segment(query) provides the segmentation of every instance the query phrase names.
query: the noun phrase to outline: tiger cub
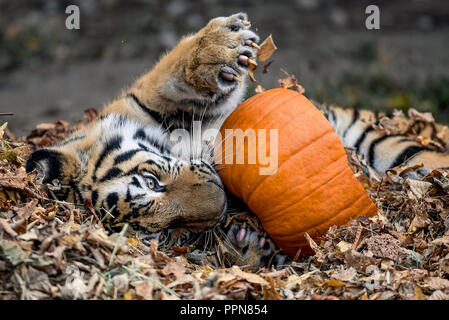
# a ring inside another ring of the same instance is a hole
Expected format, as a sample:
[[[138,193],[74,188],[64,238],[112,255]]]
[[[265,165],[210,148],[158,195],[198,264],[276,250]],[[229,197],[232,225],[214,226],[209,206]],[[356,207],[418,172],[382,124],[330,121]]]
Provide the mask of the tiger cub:
[[[104,226],[118,232],[127,223],[131,232],[138,232],[145,236],[171,238],[171,244],[182,244],[195,234],[204,234],[224,221],[227,205],[227,199],[222,182],[213,164],[212,149],[205,141],[197,141],[194,134],[186,152],[181,154],[169,135],[177,129],[191,130],[194,121],[201,120],[201,130],[220,127],[222,122],[242,100],[246,87],[246,76],[250,63],[254,63],[259,37],[252,31],[246,14],[240,13],[229,16],[212,19],[205,27],[193,35],[184,37],[174,49],[162,57],[152,70],[139,79],[117,99],[103,109],[98,118],[85,127],[54,146],[35,151],[27,161],[27,172],[37,170],[43,183],[59,182],[62,187],[54,192],[56,199],[78,203],[89,201],[104,220]]]

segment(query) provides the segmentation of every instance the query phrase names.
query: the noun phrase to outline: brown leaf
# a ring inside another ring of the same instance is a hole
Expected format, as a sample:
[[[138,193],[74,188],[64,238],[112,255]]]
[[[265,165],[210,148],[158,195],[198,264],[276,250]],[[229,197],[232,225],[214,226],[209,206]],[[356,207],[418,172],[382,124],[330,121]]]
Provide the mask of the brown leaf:
[[[413,194],[417,199],[421,199],[429,190],[432,186],[432,183],[415,179],[408,178],[405,180]]]
[[[370,257],[367,256],[354,250],[347,250],[349,251],[345,252],[345,256],[344,256],[348,266],[353,267],[358,271],[361,272],[365,272],[367,267],[371,265],[377,265],[378,261],[377,259]]]
[[[257,55],[258,59],[263,62],[269,59],[277,48],[274,42],[271,33],[260,45],[260,49],[258,50]]]
[[[332,280],[326,280],[328,281],[324,282],[323,286],[328,287],[338,288],[346,285],[346,283],[340,280],[334,279],[330,279]]]
[[[162,269],[162,273],[167,276],[171,274],[173,274],[177,280],[181,279],[185,274],[187,270],[185,264],[187,263],[183,260],[179,261],[174,261],[169,263]]]
[[[321,249],[309,235],[306,231],[305,236],[306,240],[308,241],[309,245],[315,253],[315,254],[317,261],[322,262],[324,261],[326,256]]]
[[[394,261],[396,260],[401,249],[399,240],[388,234],[382,234],[380,235],[376,235],[369,238],[366,241],[368,248],[373,254],[375,256],[381,258],[386,258],[390,259]]]
[[[410,108],[408,111],[408,117],[412,120],[416,121],[420,121],[432,123],[435,122],[433,115],[429,112],[426,112],[422,113],[413,108]]]
[[[279,300],[281,299],[279,294],[276,289],[276,285],[273,279],[274,278],[269,277],[265,278],[267,279],[270,285],[268,286],[264,286],[264,299],[267,300]]]
[[[357,271],[352,267],[351,267],[348,269],[333,273],[331,276],[331,278],[342,281],[352,281],[357,274]]]
[[[158,250],[158,242],[156,239],[152,239],[150,242],[150,252],[152,257],[155,262],[170,262],[173,260],[170,258],[164,253]]]
[[[250,283],[264,285],[269,285],[269,283],[258,275],[257,274],[245,272],[241,270],[238,266],[233,266],[231,269],[231,274]]]
[[[417,213],[410,224],[410,226],[408,232],[410,233],[414,233],[421,229],[426,227],[430,225],[431,223],[430,219],[429,219],[427,214],[423,212],[419,212],[421,213]]]
[[[427,299],[430,300],[449,300],[449,294],[447,294],[440,290],[437,290],[432,293],[432,295]]]
[[[421,288],[418,287],[420,286],[414,285],[414,300],[426,300],[426,296],[423,293],[421,289]]]
[[[305,89],[299,84],[297,79],[295,75],[289,75],[287,72],[283,71],[286,73],[287,77],[278,80],[280,86],[285,89],[289,89],[298,91],[300,94],[304,94],[305,93]]]
[[[145,281],[140,282],[135,285],[135,288],[136,294],[139,299],[148,300],[153,300],[153,286],[152,282],[148,280],[143,280]]]
[[[311,297],[312,300],[341,300],[338,297],[334,296],[326,295],[322,295],[312,294]]]
[[[120,294],[123,294],[128,290],[129,286],[129,278],[127,274],[126,273],[122,273],[124,274],[117,275],[112,278],[112,281],[114,285],[115,290]]]
[[[449,280],[437,277],[428,277],[424,279],[424,286],[432,290],[445,290],[449,289]]]
[[[173,246],[172,249],[173,254],[176,256],[182,255],[186,254],[190,252],[190,248],[186,246]]]

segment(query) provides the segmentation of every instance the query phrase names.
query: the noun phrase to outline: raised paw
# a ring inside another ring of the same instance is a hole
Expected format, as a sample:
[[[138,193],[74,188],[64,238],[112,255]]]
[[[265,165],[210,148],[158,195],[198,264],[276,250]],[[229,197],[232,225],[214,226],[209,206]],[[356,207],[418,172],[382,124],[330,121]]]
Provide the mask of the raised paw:
[[[245,13],[240,13],[225,17],[219,17],[211,20],[195,37],[197,45],[192,62],[192,71],[189,75],[189,82],[202,86],[202,88],[212,90],[216,93],[219,91],[229,91],[229,87],[235,86],[241,83],[248,71],[251,64],[256,65],[256,59],[259,37],[250,29],[251,25]]]
[[[250,228],[234,223],[230,227],[227,233],[227,236],[234,248],[235,264],[248,267],[251,269],[256,269],[264,267],[268,268],[273,266],[277,269],[281,268],[285,262],[285,256],[274,252],[274,246],[271,241],[267,236],[259,236],[258,233]]]

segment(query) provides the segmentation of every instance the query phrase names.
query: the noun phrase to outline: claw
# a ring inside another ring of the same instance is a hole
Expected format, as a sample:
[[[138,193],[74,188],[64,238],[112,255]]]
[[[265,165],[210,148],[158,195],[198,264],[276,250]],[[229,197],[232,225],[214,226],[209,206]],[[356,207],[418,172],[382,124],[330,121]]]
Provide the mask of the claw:
[[[258,65],[256,61],[251,59],[248,59],[248,63],[254,65],[252,66],[257,66]]]
[[[242,78],[235,76],[233,76],[233,80],[238,81],[241,83],[242,83]]]
[[[251,46],[257,49],[258,49],[262,48],[254,42],[251,42]]]

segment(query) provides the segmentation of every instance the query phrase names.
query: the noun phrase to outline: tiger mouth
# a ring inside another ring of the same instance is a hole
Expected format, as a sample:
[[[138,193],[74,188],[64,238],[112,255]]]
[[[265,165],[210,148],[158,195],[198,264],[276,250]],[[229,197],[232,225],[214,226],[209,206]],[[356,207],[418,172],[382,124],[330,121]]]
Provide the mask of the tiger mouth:
[[[213,219],[201,219],[189,221],[186,221],[182,219],[178,219],[171,224],[170,228],[174,229],[179,228],[187,229],[193,232],[202,232],[214,229],[216,226],[220,225],[225,221],[226,217],[227,207],[226,201],[224,207],[220,215]]]

